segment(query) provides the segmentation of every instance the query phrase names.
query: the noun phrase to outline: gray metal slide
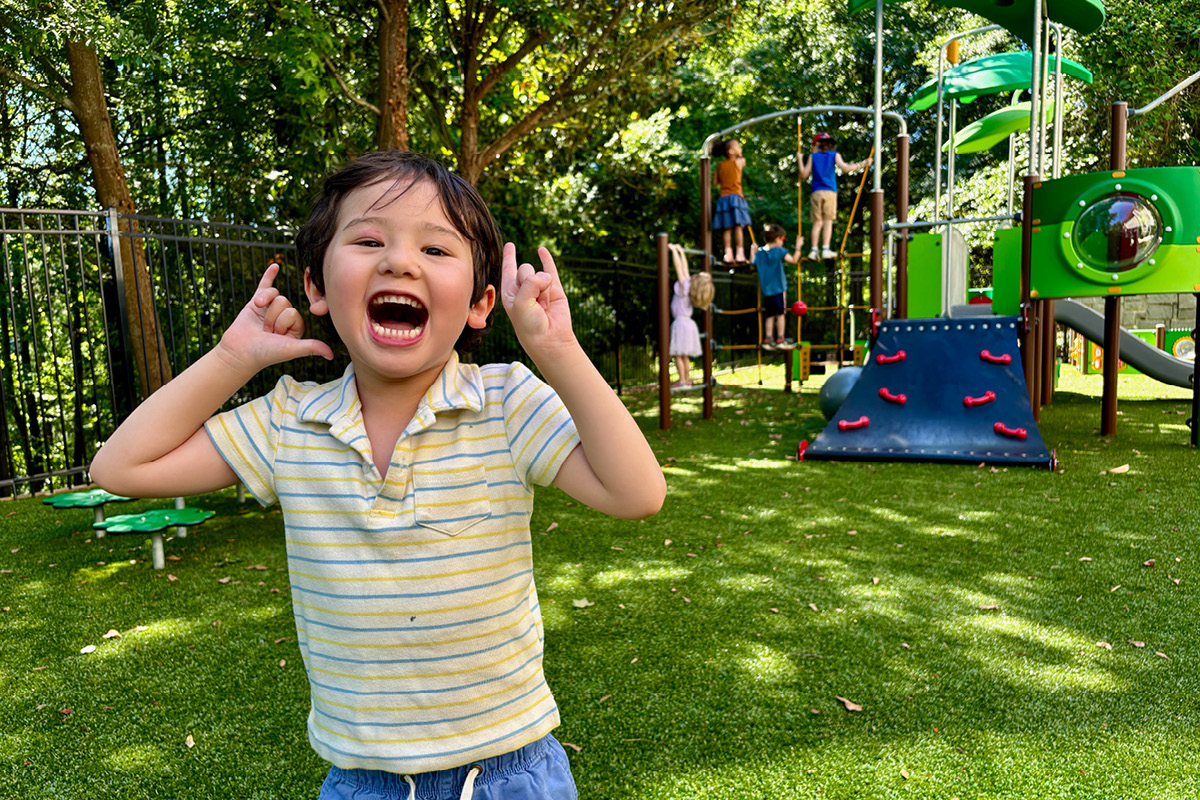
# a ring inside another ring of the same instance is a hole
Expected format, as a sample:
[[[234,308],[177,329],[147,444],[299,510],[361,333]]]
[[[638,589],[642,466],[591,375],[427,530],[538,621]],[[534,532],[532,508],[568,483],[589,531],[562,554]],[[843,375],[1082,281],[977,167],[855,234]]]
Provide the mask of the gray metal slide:
[[[1162,382],[1186,388],[1191,387],[1196,362],[1178,358],[1155,347],[1122,328],[1119,341],[1120,359],[1147,375]],[[1104,339],[1104,318],[1102,314],[1070,299],[1057,299],[1055,303],[1055,321],[1070,327],[1096,343],[1102,343]]]

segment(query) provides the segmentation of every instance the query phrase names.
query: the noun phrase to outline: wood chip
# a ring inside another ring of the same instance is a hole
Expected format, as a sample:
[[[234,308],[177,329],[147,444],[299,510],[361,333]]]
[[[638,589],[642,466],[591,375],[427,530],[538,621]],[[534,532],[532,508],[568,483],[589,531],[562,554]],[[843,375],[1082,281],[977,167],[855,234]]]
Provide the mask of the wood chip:
[[[1112,645],[1105,641],[1097,641],[1096,646],[1103,648],[1110,651],[1112,650]]]
[[[864,707],[846,698],[840,696],[836,696],[836,699],[843,704],[846,710],[850,712],[859,712],[863,710]]]
[[[115,629],[111,629],[104,634],[102,638],[106,639],[119,638],[123,635],[117,630]]]
[[[185,739],[185,745],[190,749],[194,747],[195,743],[193,738],[191,734],[188,734]]]
[[[569,742],[563,741],[558,742],[563,746],[572,748],[576,752],[581,752],[582,748],[581,746]]]

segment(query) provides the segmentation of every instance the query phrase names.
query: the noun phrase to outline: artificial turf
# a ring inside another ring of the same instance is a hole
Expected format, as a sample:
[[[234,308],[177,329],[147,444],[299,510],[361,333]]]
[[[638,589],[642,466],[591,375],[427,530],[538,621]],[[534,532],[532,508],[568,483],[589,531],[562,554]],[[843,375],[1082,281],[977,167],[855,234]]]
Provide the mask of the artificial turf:
[[[779,369],[722,375],[715,421],[702,420],[699,395],[675,397],[672,431],[657,430],[656,393],[634,393],[627,398],[667,471],[669,491],[661,514],[640,523],[608,519],[551,490],[539,492],[532,524],[536,571],[546,630],[546,673],[563,713],[561,728],[582,798],[1193,798],[1200,787],[1199,581],[1200,455],[1187,446],[1186,394],[1137,377],[1123,378],[1120,431],[1109,440],[1098,435],[1099,379],[1064,370],[1060,392],[1042,414],[1041,434],[1058,452],[1060,471],[920,464],[794,462],[796,444],[822,429],[814,379],[798,394],[783,394]],[[167,545],[167,570],[154,572],[139,534],[95,539],[87,510],[54,510],[33,499],[0,503],[0,671],[5,701],[0,720],[0,797],[314,797],[326,769],[305,742],[306,686],[294,634],[279,513],[237,503],[232,491],[190,500],[220,516]],[[112,513],[170,505],[165,500],[115,506]]]

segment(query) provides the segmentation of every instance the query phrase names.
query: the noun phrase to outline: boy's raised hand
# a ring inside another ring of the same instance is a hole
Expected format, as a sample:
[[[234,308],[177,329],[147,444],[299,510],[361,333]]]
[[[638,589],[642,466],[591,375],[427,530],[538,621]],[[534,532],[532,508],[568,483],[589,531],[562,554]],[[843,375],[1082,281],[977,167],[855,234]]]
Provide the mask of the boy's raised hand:
[[[571,325],[569,306],[552,256],[546,248],[539,248],[538,253],[543,269],[540,273],[530,263],[517,264],[515,246],[512,242],[504,244],[501,283],[501,299],[519,340],[526,350],[573,344],[575,339]],[[536,360],[538,354],[529,352]]]
[[[278,264],[272,263],[267,267],[254,294],[222,336],[218,348],[237,365],[257,371],[270,365],[309,355],[318,355],[332,360],[334,354],[328,345],[316,339],[303,339],[304,323],[299,313],[273,285],[280,268]]]

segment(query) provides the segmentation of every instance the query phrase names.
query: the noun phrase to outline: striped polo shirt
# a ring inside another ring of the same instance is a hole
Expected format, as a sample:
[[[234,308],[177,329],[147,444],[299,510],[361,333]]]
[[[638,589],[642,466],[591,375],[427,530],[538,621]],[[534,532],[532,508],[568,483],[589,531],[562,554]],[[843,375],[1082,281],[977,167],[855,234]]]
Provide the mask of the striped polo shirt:
[[[558,710],[542,673],[543,629],[533,577],[529,525],[535,485],[548,485],[579,440],[572,419],[556,393],[519,363],[480,366],[461,363],[455,354],[432,385],[398,441],[385,477],[377,472],[363,421],[352,364],[340,380],[318,385],[283,377],[270,394],[209,419],[205,427],[216,448],[261,504],[281,503],[299,647],[310,683],[309,740],[318,755],[337,766],[413,773],[459,766],[516,749],[547,734],[559,724]]]

